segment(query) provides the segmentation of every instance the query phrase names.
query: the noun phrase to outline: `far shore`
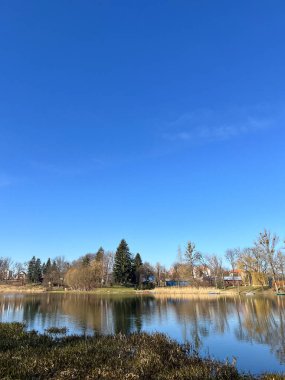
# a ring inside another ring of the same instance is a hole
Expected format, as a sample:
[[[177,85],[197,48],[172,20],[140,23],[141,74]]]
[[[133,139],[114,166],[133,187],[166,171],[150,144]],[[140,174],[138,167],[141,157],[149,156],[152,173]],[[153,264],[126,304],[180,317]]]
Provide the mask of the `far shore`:
[[[0,287],[0,294],[17,293],[42,293],[46,292],[46,290],[43,286],[39,285],[9,285],[1,284]]]
[[[164,287],[156,288],[148,292],[152,294],[157,295],[163,295],[167,296],[168,295],[172,296],[189,295],[199,295],[203,294],[212,295],[232,296],[241,295],[249,295],[247,296],[256,295],[275,295],[275,292],[267,287],[255,286],[251,286],[229,287],[224,289],[220,289],[213,287],[188,287]]]
[[[91,290],[75,290],[64,288],[59,288],[55,287],[51,289],[45,287],[41,285],[26,284],[24,285],[10,285],[0,284],[0,294],[36,294],[49,293],[82,294],[113,295],[141,295],[146,294],[156,296],[169,296],[202,295],[202,294],[213,295],[231,296],[242,295],[250,296],[255,295],[267,295],[265,296],[275,295],[275,292],[271,289],[266,288],[249,286],[235,287],[231,287],[224,289],[218,289],[214,287],[158,287],[151,290],[135,290],[134,288],[118,286],[98,288]]]
[[[102,294],[106,295],[111,294],[125,295],[132,294],[134,295],[139,292],[132,288],[125,287],[119,286],[100,288],[89,290],[75,290],[64,288],[53,287],[52,289],[39,285],[28,284],[22,285],[4,285],[0,284],[0,294],[14,294],[12,293],[21,294],[40,294],[44,293],[79,294]]]

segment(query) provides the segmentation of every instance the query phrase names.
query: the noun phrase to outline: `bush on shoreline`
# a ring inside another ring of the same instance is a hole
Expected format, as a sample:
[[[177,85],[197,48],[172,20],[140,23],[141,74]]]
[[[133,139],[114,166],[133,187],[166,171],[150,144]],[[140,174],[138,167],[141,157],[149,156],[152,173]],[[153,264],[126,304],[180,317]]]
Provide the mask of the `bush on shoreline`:
[[[15,323],[0,323],[0,379],[106,379],[110,380],[131,379],[153,380],[226,379],[232,380],[239,379],[255,379],[251,376],[239,374],[235,367],[209,359],[203,359],[190,350],[189,346],[181,345],[162,334],[155,334],[137,333],[127,336],[120,334],[107,336],[95,335],[91,337],[81,336],[73,336],[53,337],[49,334],[40,334],[34,331],[26,332],[23,324]],[[268,375],[260,378],[267,379],[281,379],[282,377]]]

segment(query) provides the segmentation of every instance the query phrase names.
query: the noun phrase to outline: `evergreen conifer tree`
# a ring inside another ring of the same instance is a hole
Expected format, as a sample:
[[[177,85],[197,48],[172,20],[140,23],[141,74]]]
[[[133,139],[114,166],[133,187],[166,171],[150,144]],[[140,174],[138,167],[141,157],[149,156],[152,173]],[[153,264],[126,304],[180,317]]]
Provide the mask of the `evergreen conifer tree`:
[[[28,274],[27,272],[28,280],[31,282],[35,282],[35,273],[36,263],[36,259],[34,255],[30,261],[29,260],[28,267]]]
[[[49,273],[51,268],[51,261],[49,257],[46,263],[47,264],[43,264],[43,274],[45,275]]]
[[[86,254],[82,259],[82,264],[85,268],[86,267],[90,266],[91,259],[89,254]]]
[[[102,259],[103,261],[105,251],[104,251],[103,247],[100,247],[97,252],[95,257],[96,261],[101,262],[102,262]]]
[[[139,284],[140,280],[141,271],[143,263],[141,257],[139,253],[137,253],[134,259],[133,264],[133,282],[137,285]]]
[[[29,281],[34,283],[41,282],[42,278],[42,269],[41,262],[39,258],[37,260],[35,256],[34,255],[30,261],[29,260],[28,267],[28,277]]]
[[[114,262],[114,266],[113,270],[114,274],[114,279],[116,283],[125,284],[130,283],[132,280],[132,260],[131,255],[127,242],[123,239],[122,239],[119,245],[115,254]]]
[[[52,273],[53,272],[57,272],[58,270],[57,265],[55,260],[53,260],[51,268]]]
[[[34,282],[41,282],[42,280],[42,271],[41,260],[38,258],[36,261],[35,265],[34,278]]]

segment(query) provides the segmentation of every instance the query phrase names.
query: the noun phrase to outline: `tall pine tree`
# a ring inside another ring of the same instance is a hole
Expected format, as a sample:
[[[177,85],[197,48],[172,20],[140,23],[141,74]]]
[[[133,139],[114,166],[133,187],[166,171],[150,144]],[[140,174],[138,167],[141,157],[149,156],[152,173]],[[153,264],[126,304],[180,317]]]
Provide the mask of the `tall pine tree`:
[[[33,256],[28,265],[28,278],[30,282],[36,283],[41,282],[42,278],[42,269],[41,262],[39,258],[37,260],[35,256]]]
[[[90,256],[91,255],[87,254],[82,258],[82,264],[85,268],[86,267],[90,266],[91,260]]]
[[[30,261],[29,260],[28,267],[28,272],[27,274],[29,282],[35,282],[35,273],[36,263],[36,259],[34,255]]]
[[[42,280],[42,268],[41,261],[39,258],[36,260],[35,267],[35,272],[34,276],[35,280],[34,282],[41,282]]]
[[[51,261],[49,257],[47,261],[47,262],[43,264],[42,268],[42,272],[44,276],[48,274],[50,272],[51,266]]]
[[[95,260],[98,262],[102,262],[102,261],[104,257],[104,252],[105,254],[103,247],[101,246],[98,250],[95,256]]]
[[[131,255],[127,242],[123,239],[122,239],[119,245],[115,254],[114,263],[113,274],[114,272],[114,279],[116,283],[125,284],[123,285],[130,283],[132,280],[132,260]]]
[[[142,268],[143,263],[141,257],[139,253],[137,253],[134,259],[134,262],[133,267],[134,267],[133,271],[134,279],[134,283],[139,286],[141,274]]]

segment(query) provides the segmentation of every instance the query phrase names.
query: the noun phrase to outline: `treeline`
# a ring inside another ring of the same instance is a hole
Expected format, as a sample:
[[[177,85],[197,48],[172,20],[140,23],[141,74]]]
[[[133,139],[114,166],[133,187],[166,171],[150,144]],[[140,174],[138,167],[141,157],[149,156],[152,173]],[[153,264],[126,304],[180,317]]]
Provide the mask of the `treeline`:
[[[142,261],[140,254],[132,255],[129,249],[127,242],[123,239],[120,243],[114,255],[111,251],[105,251],[101,246],[96,254],[87,254],[74,262],[72,264],[66,274],[65,279],[66,284],[73,289],[88,290],[98,287],[107,286],[118,284],[126,286],[132,286],[141,289],[145,289],[154,287],[154,271],[150,264]]]
[[[111,285],[112,281],[112,272],[113,262],[114,256],[112,252],[106,252],[101,246],[95,254],[89,253],[75,261],[71,265],[65,276],[65,283],[73,289],[84,290],[89,290],[98,287]]]
[[[96,253],[89,253],[72,262],[68,262],[62,257],[57,257],[53,260],[49,259],[42,263],[40,258],[34,257],[28,262],[24,264],[12,262],[10,258],[0,257],[0,281],[12,279],[24,279],[32,283],[41,283],[47,287],[64,286],[74,289],[85,290],[117,284],[143,289],[151,288],[155,286],[164,286],[167,280],[182,284],[186,284],[195,286],[210,285],[218,287],[225,287],[225,276],[231,276],[238,286],[240,277],[243,284],[265,286],[273,284],[277,291],[283,281],[285,285],[285,264],[284,245],[277,235],[272,233],[268,229],[260,233],[251,246],[243,249],[239,248],[228,249],[223,256],[202,254],[196,247],[195,242],[189,241],[184,251],[178,249],[178,256],[176,261],[168,271],[160,262],[153,266],[147,262],[143,262],[140,254],[132,254],[127,243],[123,238],[120,243],[115,253],[111,251],[107,251],[100,247]]]
[[[285,285],[285,251],[284,242],[275,234],[265,229],[254,241],[252,246],[242,249],[240,247],[226,250],[224,256],[212,255],[205,255],[198,251],[194,243],[189,241],[183,254],[179,248],[178,255],[178,259],[171,269],[170,277],[177,281],[185,280],[192,285],[200,285],[204,282],[217,287],[223,287],[225,276],[232,276],[232,281],[234,285],[242,284],[246,285],[265,286],[271,285],[275,287],[276,291]]]
[[[69,269],[71,264],[65,260],[64,257],[57,257],[53,260],[49,259],[45,262],[41,263],[40,258],[33,256],[31,260],[27,264],[27,278],[29,282],[34,283],[42,283],[46,286],[58,286],[63,285],[64,281],[64,277]]]
[[[134,287],[138,289],[148,289],[152,288],[156,285],[160,285],[165,278],[161,273],[166,270],[159,264],[154,267],[147,262],[143,262],[140,254],[133,255],[130,251],[127,242],[123,239],[120,243],[115,253],[107,251],[101,246],[96,253],[89,253],[72,262],[68,262],[62,257],[57,257],[53,260],[49,258],[46,262],[42,262],[40,258],[33,256],[31,260],[24,264],[12,264],[11,260],[7,258],[0,258],[0,280],[3,281],[22,279],[24,275],[26,282],[37,284],[42,284],[49,288],[62,286],[77,290],[90,290],[95,288],[117,284]]]
[[[285,249],[284,245],[285,241],[280,239],[277,235],[265,229],[264,231],[259,234],[252,247],[242,249],[238,248],[229,250],[226,253],[226,257],[231,266],[232,270],[240,269],[244,276],[244,281],[252,285],[253,281],[262,286],[270,284],[270,280],[277,291],[278,291],[279,286],[284,286],[285,274]]]

